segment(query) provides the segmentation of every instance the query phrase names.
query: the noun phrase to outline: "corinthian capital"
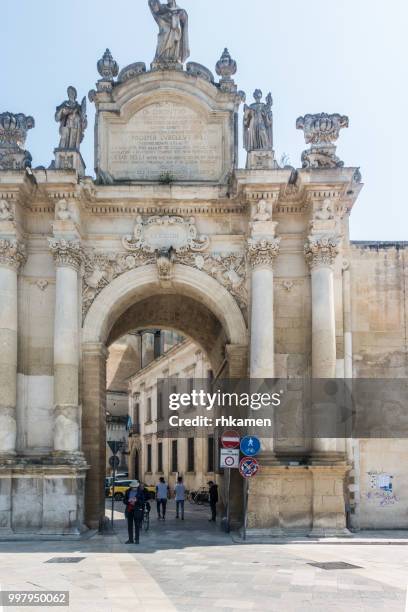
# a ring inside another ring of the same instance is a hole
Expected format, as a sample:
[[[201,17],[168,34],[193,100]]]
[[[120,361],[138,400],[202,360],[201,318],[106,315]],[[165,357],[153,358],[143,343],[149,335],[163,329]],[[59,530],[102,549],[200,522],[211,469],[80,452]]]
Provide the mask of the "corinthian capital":
[[[49,239],[49,247],[53,255],[57,267],[58,266],[66,266],[74,268],[75,270],[79,270],[83,259],[83,250],[80,241],[70,241],[63,239]]]
[[[274,260],[278,254],[281,238],[267,239],[263,238],[259,239],[250,238],[248,241],[247,252],[249,262],[252,268],[264,266],[272,267]]]
[[[339,246],[341,237],[337,235],[331,236],[310,236],[305,245],[305,256],[307,261],[312,269],[320,267],[332,267],[339,252]]]
[[[25,245],[17,240],[16,239],[12,240],[0,239],[0,266],[7,267],[18,271],[21,265],[25,263],[26,259],[26,252]]]

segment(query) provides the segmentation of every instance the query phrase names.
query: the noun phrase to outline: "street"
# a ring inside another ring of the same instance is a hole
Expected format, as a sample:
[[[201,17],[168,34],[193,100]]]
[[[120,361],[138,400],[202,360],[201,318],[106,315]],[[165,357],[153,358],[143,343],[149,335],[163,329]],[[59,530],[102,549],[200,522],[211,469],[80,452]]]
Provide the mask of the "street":
[[[186,521],[175,520],[175,502],[169,502],[166,522],[158,521],[152,504],[151,527],[148,533],[141,532],[141,545],[125,545],[127,532],[122,503],[115,503],[115,534],[68,542],[0,542],[0,582],[3,590],[58,590],[70,592],[70,612],[111,612],[132,610],[161,611],[202,611],[212,609],[221,611],[256,610],[312,612],[388,610],[398,612],[405,612],[407,579],[408,539],[393,539],[407,535],[378,533],[376,545],[367,534],[365,545],[361,539],[323,543],[299,541],[275,544],[270,540],[266,543],[249,542],[244,545],[237,534],[224,534],[218,526],[208,522],[209,507],[186,505]],[[345,563],[358,567],[345,569],[324,569],[316,567],[316,563]],[[61,562],[61,558],[74,558],[77,562]],[[32,607],[20,607],[25,611],[40,609]],[[4,607],[4,611],[21,609]],[[395,543],[381,545],[390,539]]]

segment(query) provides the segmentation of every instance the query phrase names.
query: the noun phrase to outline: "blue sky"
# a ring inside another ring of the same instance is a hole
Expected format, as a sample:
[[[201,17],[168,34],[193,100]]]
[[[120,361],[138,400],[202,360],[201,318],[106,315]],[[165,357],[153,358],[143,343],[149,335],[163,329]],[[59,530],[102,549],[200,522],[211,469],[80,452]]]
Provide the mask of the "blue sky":
[[[295,118],[308,112],[339,112],[350,116],[350,129],[342,131],[337,152],[347,165],[361,166],[365,187],[354,209],[351,220],[351,238],[356,239],[407,240],[407,196],[403,179],[408,139],[407,105],[408,7],[406,0],[177,0],[189,12],[191,58],[213,69],[226,45],[238,64],[237,83],[250,99],[256,86],[274,95],[275,147],[278,158],[286,152],[292,165],[299,166],[304,143],[302,132],[295,130]],[[81,96],[86,95],[98,79],[96,63],[108,46],[121,67],[136,61],[150,63],[154,54],[157,30],[145,0],[69,0],[64,3],[48,0],[1,0],[0,39],[2,43],[2,81],[0,93],[0,111],[26,112],[36,118],[36,128],[29,133],[27,147],[32,153],[35,165],[49,165],[58,141],[58,127],[54,120],[55,107],[66,97],[66,87],[73,83]],[[93,107],[89,104],[89,127],[82,148],[88,174],[93,174]]]

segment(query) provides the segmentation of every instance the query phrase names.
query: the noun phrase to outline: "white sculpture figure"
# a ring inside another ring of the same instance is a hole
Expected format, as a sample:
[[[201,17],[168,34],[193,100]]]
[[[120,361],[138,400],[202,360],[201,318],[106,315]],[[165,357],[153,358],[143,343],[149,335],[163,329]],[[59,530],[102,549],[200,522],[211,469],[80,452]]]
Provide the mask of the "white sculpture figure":
[[[160,65],[183,64],[190,55],[188,33],[188,16],[186,11],[177,6],[176,0],[168,0],[167,4],[161,3],[160,0],[149,0],[149,6],[155,20],[159,27],[158,42],[154,62]]]
[[[13,221],[14,219],[14,214],[10,204],[5,200],[0,200],[0,221]]]
[[[56,108],[55,120],[60,123],[60,139],[59,148],[65,150],[75,150],[79,151],[80,144],[83,139],[85,130],[87,126],[86,103],[86,98],[84,97],[80,105],[77,101],[77,92],[75,88],[71,86],[67,88],[68,99]]]
[[[56,219],[59,220],[64,221],[71,220],[72,218],[72,214],[69,208],[68,202],[65,200],[61,200],[57,205],[56,215]]]
[[[257,206],[257,210],[253,217],[253,221],[259,221],[263,222],[266,221],[270,221],[272,217],[270,206],[265,200],[260,200]]]
[[[331,220],[334,218],[332,204],[330,199],[325,199],[322,204],[320,208],[316,211],[315,215],[315,219],[318,220]]]

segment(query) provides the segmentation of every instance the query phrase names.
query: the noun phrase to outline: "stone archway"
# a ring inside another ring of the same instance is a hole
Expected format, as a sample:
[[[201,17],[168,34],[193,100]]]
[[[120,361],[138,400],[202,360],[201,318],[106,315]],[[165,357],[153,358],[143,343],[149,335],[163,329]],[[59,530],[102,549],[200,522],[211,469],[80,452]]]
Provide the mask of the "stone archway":
[[[171,327],[190,337],[204,348],[218,372],[224,376],[237,377],[247,375],[248,333],[243,315],[231,294],[215,280],[202,271],[183,265],[175,265],[171,283],[165,286],[160,282],[156,265],[148,265],[127,272],[112,281],[97,297],[91,306],[84,322],[82,337],[82,358],[83,372],[81,389],[82,411],[82,449],[90,467],[86,487],[86,524],[92,528],[97,528],[104,516],[103,480],[105,475],[105,458],[106,432],[105,428],[106,380],[106,347],[117,338],[131,330],[150,325]]]

